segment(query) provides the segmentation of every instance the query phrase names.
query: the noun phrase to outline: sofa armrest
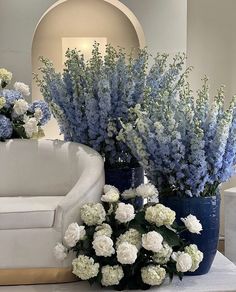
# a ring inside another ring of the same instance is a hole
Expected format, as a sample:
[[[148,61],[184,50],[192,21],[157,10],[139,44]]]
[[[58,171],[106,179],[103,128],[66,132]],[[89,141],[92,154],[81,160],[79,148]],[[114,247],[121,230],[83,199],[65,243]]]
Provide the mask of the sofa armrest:
[[[80,221],[79,211],[81,206],[85,203],[90,202],[99,202],[101,197],[102,191],[105,181],[104,169],[104,165],[103,161],[100,157],[96,157],[91,161],[87,161],[78,181],[69,193],[65,197],[60,203],[57,208],[55,217],[54,228],[61,231],[64,235],[64,233],[70,223]]]

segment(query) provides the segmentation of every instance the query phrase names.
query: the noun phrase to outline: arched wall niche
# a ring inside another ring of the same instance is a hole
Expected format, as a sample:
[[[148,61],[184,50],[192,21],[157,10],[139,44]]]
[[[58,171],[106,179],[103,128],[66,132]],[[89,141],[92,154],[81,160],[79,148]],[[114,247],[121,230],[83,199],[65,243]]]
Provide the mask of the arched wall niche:
[[[138,20],[129,8],[117,0],[59,0],[50,7],[41,17],[35,29],[32,45],[32,71],[36,73],[40,64],[38,60],[39,56],[43,56],[49,58],[54,64],[57,71],[61,71],[63,67],[62,57],[63,53],[62,44],[62,38],[105,38],[107,42],[113,45],[122,47],[129,51],[133,48],[143,48],[145,45],[144,33]],[[59,131],[56,123],[54,119],[46,128],[46,138],[59,138]],[[33,80],[32,89],[32,93],[33,99],[42,98],[39,89]]]

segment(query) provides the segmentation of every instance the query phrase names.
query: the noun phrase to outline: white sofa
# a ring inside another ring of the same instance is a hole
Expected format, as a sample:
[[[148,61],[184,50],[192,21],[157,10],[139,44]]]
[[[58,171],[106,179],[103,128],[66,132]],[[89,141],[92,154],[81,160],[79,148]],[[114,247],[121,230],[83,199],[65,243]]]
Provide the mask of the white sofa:
[[[62,241],[65,230],[71,222],[78,221],[80,206],[86,202],[98,201],[104,184],[104,176],[103,161],[100,155],[90,148],[80,144],[69,142],[46,140],[37,141],[31,140],[11,140],[7,142],[0,142],[0,285],[12,284],[54,282],[67,281],[66,276],[61,271],[70,271],[71,258],[62,263],[55,260],[53,253],[53,249],[56,243]]]

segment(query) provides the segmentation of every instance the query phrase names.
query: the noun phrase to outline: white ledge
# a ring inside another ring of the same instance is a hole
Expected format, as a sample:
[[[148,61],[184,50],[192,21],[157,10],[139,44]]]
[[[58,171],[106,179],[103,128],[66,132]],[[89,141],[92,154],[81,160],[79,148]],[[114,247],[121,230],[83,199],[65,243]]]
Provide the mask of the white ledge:
[[[236,291],[236,266],[220,253],[218,252],[215,259],[212,267],[209,273],[205,275],[199,276],[185,276],[183,281],[179,281],[176,277],[171,284],[166,283],[160,287],[153,288],[148,291],[165,292],[174,292],[178,291],[185,292],[217,292]],[[4,287],[0,287],[0,292],[61,292],[96,291],[103,291],[96,286],[90,287],[87,282],[76,282],[78,283],[62,284],[48,285],[26,286]],[[114,292],[114,290],[108,289],[102,289],[107,292]]]

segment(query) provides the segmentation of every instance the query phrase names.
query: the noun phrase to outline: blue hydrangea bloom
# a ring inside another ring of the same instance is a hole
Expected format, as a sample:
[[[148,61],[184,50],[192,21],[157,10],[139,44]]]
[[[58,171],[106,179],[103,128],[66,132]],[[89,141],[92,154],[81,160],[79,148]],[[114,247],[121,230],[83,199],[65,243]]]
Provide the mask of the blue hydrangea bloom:
[[[2,96],[6,99],[6,103],[5,108],[8,108],[13,105],[16,100],[18,99],[22,99],[23,97],[21,93],[17,91],[13,90],[5,89],[1,92],[1,96]]]
[[[13,130],[12,124],[10,120],[11,119],[9,119],[5,116],[4,115],[0,115],[0,139],[6,139],[11,137]]]
[[[42,100],[37,100],[35,101],[30,105],[30,109],[29,110],[33,112],[34,112],[36,108],[40,108],[42,112],[42,118],[40,120],[41,125],[45,125],[50,119],[51,117],[51,113],[49,109],[48,104]]]

